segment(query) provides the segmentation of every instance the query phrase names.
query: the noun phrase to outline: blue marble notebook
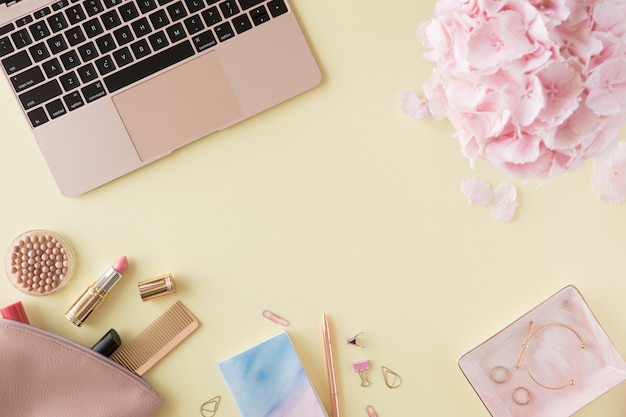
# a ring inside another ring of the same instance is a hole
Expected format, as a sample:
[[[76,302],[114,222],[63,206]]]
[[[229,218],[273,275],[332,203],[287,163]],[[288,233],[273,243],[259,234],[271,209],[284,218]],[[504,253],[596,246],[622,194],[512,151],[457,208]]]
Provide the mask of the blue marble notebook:
[[[307,374],[287,333],[283,332],[217,364],[232,394],[243,417],[328,417],[326,412]]]

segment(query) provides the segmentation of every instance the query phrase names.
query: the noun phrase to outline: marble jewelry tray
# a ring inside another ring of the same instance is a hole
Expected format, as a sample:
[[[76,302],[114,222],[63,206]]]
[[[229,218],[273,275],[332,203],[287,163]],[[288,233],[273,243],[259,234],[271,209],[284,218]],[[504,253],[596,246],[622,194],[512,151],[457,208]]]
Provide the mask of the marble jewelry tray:
[[[461,356],[458,363],[463,373],[493,417],[569,417],[589,403],[626,379],[626,363],[593,314],[578,290],[572,286],[567,286],[483,343]]]

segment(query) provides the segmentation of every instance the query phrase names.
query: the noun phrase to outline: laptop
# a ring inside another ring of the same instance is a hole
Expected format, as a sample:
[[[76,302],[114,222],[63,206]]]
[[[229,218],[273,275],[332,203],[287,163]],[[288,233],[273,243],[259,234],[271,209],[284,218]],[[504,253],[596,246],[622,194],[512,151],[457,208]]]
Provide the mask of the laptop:
[[[0,1],[0,66],[62,193],[70,197],[78,196],[165,156],[174,150],[216,131],[222,130],[314,87],[321,82],[321,73],[288,0],[60,0],[51,3],[45,0]]]

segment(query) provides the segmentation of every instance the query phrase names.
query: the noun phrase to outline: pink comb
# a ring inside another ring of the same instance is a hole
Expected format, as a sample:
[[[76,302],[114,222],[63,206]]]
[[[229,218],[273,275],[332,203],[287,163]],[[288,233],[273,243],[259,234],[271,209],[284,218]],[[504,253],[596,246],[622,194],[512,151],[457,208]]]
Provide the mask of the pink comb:
[[[355,362],[353,364],[353,368],[355,372],[358,372],[361,379],[361,386],[366,387],[370,385],[370,382],[368,381],[366,372],[370,367],[369,368],[369,363],[368,359],[363,361]]]

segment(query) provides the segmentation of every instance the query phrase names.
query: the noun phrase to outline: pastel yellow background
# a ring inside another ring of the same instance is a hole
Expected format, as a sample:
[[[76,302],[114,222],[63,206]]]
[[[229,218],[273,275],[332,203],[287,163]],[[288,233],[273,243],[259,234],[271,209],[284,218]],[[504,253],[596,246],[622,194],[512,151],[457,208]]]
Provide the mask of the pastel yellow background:
[[[23,300],[32,324],[90,346],[112,326],[128,340],[180,298],[200,319],[202,327],[144,377],[166,400],[158,417],[200,416],[200,404],[217,395],[222,395],[217,417],[239,416],[216,363],[284,329],[260,315],[267,308],[290,320],[288,331],[327,409],[330,405],[321,333],[321,314],[327,311],[332,321],[343,417],[366,416],[365,405],[374,405],[380,417],[404,416],[481,417],[489,415],[457,366],[457,358],[566,285],[576,285],[620,351],[626,353],[625,205],[605,205],[591,191],[592,164],[542,184],[517,182],[520,206],[511,224],[495,223],[485,207],[469,206],[458,189],[462,180],[476,175],[495,185],[509,180],[480,162],[473,171],[461,153],[448,122],[421,122],[405,117],[397,108],[396,99],[403,89],[417,89],[428,79],[433,65],[422,58],[424,50],[414,35],[419,24],[430,17],[436,1],[293,0],[293,6],[324,74],[321,86],[237,126],[194,143],[164,159],[80,197],[71,200],[60,194],[4,82],[0,83],[0,184],[3,203],[0,218],[0,246],[7,247],[13,238],[28,229],[43,228],[60,233],[71,242],[77,254],[77,274],[61,292],[42,298],[23,295],[2,278],[0,282],[0,306]],[[102,307],[79,329],[64,318],[64,313],[78,295],[121,255],[129,256],[130,269]],[[578,417],[626,415],[626,387],[624,383],[577,413]],[[142,304],[135,283],[171,271],[179,286],[179,293]],[[391,391],[382,381],[381,366],[387,366],[403,377],[403,386]],[[371,386],[363,389],[351,363],[369,359]],[[362,331],[363,349],[345,344],[345,339]]]

